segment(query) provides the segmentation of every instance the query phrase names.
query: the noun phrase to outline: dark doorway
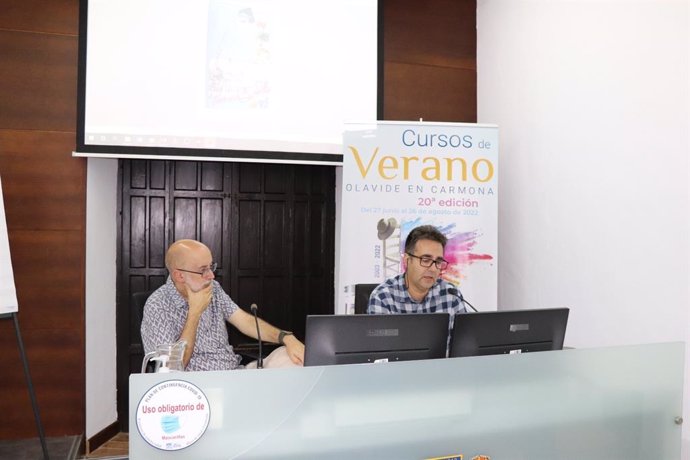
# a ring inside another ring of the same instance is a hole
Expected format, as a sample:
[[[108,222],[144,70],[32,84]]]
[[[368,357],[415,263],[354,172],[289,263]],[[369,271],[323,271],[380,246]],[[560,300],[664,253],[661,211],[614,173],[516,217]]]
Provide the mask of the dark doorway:
[[[199,239],[210,248],[218,265],[216,279],[240,307],[247,309],[252,302],[258,304],[260,316],[278,327],[293,331],[303,341],[306,315],[311,314],[333,314],[334,304],[335,169],[331,166],[136,160],[121,160],[119,169],[120,197],[119,204],[117,304],[117,371],[118,417],[122,431],[128,431],[128,376],[140,370],[143,354],[139,329],[140,316],[129,302],[133,293],[155,289],[166,281],[165,252],[170,243],[181,238]],[[231,329],[230,342],[240,350],[252,350],[256,345],[253,340]]]

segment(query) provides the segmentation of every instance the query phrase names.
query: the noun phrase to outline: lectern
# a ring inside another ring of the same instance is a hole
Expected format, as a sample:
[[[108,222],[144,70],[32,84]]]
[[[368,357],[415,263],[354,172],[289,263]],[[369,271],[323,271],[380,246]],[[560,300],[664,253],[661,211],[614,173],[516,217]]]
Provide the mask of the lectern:
[[[585,459],[680,460],[684,343],[660,344],[443,359],[374,364],[356,364],[299,368],[131,375],[130,380],[130,456],[131,460],[180,459],[424,459],[455,455],[467,460],[483,455],[496,460]]]

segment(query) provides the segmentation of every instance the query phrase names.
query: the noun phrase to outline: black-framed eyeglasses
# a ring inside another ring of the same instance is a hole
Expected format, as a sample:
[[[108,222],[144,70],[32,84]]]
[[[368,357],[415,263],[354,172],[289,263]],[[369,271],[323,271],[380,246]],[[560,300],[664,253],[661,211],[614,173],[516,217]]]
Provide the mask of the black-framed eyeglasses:
[[[448,266],[449,262],[441,258],[437,259],[432,258],[427,256],[417,256],[410,253],[405,253],[409,256],[415,258],[419,260],[419,264],[424,268],[429,268],[434,264],[441,271],[445,270]]]
[[[217,266],[217,262],[212,262],[209,266],[200,271],[195,271],[177,268],[178,271],[195,274],[202,276],[202,277],[207,275],[210,271],[212,273],[216,271]]]

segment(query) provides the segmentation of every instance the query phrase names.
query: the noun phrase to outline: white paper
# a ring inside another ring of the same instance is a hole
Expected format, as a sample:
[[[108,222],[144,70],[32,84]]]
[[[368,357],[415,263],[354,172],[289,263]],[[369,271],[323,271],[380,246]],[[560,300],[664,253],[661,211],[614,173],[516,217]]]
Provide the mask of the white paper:
[[[11,261],[7,227],[4,208],[4,204],[2,190],[2,183],[0,178],[0,314],[10,313],[18,311],[18,305]]]

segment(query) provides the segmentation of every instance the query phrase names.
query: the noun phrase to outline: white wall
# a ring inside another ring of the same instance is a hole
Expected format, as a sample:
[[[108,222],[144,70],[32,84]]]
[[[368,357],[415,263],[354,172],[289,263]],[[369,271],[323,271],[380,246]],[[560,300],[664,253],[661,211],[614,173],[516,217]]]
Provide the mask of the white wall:
[[[478,0],[478,122],[500,125],[499,232],[499,305],[508,308],[571,306],[566,346],[585,347],[688,340],[690,335],[689,204],[689,89],[688,0]],[[685,392],[684,458],[690,458],[690,392]],[[686,369],[690,368],[690,349],[686,346]]]
[[[108,159],[88,159],[87,178],[86,259],[86,439],[90,438],[117,420],[116,393],[116,337],[115,333],[116,273],[117,161]]]

